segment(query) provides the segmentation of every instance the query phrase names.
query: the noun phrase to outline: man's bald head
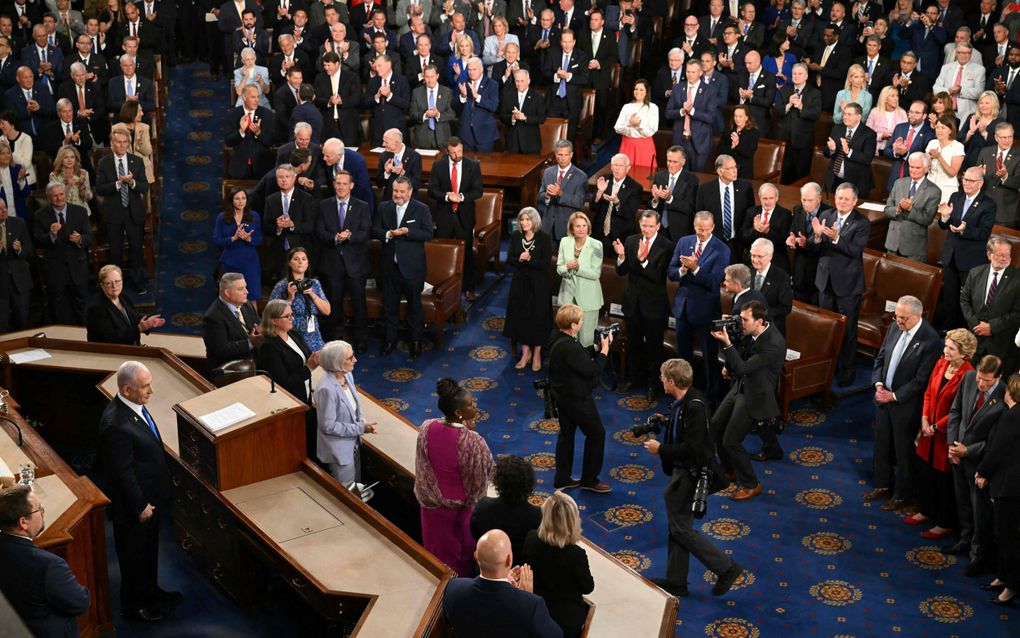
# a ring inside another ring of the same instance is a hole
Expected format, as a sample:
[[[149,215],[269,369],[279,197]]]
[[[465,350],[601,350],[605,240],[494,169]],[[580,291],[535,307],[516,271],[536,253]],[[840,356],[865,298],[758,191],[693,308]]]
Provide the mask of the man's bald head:
[[[479,538],[474,555],[482,575],[488,578],[505,578],[509,573],[513,559],[510,539],[506,533],[498,529],[494,529],[485,533]]]

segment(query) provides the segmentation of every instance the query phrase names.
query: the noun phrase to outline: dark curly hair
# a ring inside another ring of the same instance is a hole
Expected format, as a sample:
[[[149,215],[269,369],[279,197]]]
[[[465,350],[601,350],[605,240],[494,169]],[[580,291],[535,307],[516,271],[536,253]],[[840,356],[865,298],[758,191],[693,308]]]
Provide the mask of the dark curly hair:
[[[512,505],[524,504],[533,491],[535,483],[534,473],[530,464],[521,457],[514,455],[507,455],[499,458],[495,466],[495,471],[493,481],[500,499]]]
[[[438,407],[448,421],[456,421],[456,411],[465,404],[468,399],[468,392],[458,384],[456,380],[448,377],[445,377],[438,380],[436,387],[436,391],[439,398]]]

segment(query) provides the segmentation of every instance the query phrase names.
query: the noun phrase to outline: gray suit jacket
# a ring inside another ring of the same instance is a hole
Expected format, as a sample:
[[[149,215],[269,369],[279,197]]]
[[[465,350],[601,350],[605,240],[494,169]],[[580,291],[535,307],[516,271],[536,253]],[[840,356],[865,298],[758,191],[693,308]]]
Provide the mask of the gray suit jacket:
[[[354,463],[354,452],[364,431],[365,420],[360,405],[360,398],[351,373],[346,374],[346,380],[354,399],[353,405],[349,400],[336,378],[328,372],[321,380],[314,393],[318,425],[316,439],[316,455],[321,462],[348,465]]]
[[[941,196],[941,190],[932,182],[926,178],[920,182],[914,197],[911,211],[905,212],[900,210],[898,204],[900,200],[908,197],[912,181],[910,177],[906,176],[897,180],[889,194],[884,211],[890,219],[885,245],[886,250],[895,252],[924,263],[927,259],[928,227],[936,215]]]
[[[392,3],[386,3],[386,7],[388,22],[397,26],[399,36],[409,32],[409,26],[408,11],[410,7],[410,0],[398,0],[394,9]],[[428,25],[431,19],[433,6],[431,2],[419,2],[418,5],[422,11],[422,17],[425,24]]]
[[[1015,152],[1012,146],[1007,152],[1004,164],[1008,176],[1003,180],[996,176],[996,155],[998,151],[997,144],[981,150],[979,157],[979,165],[985,167],[985,176],[983,192],[991,198],[996,204],[996,223],[1016,229],[1020,220],[1018,208],[1020,204],[1020,196],[1017,191],[1020,187],[1020,153]]]
[[[985,401],[978,413],[972,411],[977,397],[977,385],[976,370],[966,372],[950,410],[947,431],[947,439],[950,444],[957,441],[963,443],[966,447],[965,467],[971,473],[982,458],[988,434],[1005,408],[1003,399],[1005,387],[1004,381],[1000,380]]]
[[[550,198],[545,191],[550,184],[556,184],[559,170],[559,166],[555,164],[545,169],[539,193],[540,209],[544,203],[543,215],[547,223],[551,224],[551,232],[555,242],[566,235],[566,223],[572,213],[576,211],[583,210],[587,194],[587,182],[588,176],[576,166],[571,164],[562,181],[560,195]]]
[[[424,85],[414,89],[411,98],[409,110],[409,117],[413,124],[411,143],[415,148],[432,149],[439,149],[444,148],[447,140],[451,135],[451,126],[456,117],[453,105],[454,96],[450,88],[439,84],[436,99],[436,107],[440,113],[434,132],[429,127],[427,121],[423,121],[424,114],[428,109],[428,90]]]

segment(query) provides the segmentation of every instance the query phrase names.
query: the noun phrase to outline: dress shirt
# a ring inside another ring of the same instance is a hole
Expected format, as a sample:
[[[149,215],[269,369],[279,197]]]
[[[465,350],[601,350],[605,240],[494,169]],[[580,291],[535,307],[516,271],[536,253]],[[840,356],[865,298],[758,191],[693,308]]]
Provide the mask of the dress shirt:
[[[995,270],[994,268],[990,268],[986,281],[985,287],[985,291],[983,299],[987,300],[988,295],[988,291],[990,290],[993,279],[993,275],[998,274],[998,278],[997,285],[1001,288],[1003,283],[1002,274],[1003,270]]]

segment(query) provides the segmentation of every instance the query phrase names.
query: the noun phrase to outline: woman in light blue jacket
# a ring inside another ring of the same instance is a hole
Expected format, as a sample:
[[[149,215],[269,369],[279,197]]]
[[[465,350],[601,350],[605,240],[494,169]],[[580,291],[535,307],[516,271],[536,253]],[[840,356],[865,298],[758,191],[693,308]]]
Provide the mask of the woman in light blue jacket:
[[[345,341],[332,341],[325,344],[319,354],[319,364],[326,373],[317,385],[314,395],[318,423],[316,453],[319,460],[327,465],[330,474],[342,484],[348,486],[355,481],[360,482],[360,461],[359,457],[360,437],[363,433],[375,433],[375,423],[365,421],[352,373],[357,360],[352,346]]]
[[[582,346],[588,347],[594,344],[594,331],[598,324],[598,317],[603,304],[603,297],[600,279],[603,259],[603,246],[601,241],[590,238],[591,226],[589,218],[585,213],[579,211],[572,214],[568,220],[568,235],[560,239],[557,261],[557,272],[562,278],[558,298],[558,305],[575,304],[581,308],[584,313],[581,331],[577,337]]]

